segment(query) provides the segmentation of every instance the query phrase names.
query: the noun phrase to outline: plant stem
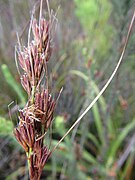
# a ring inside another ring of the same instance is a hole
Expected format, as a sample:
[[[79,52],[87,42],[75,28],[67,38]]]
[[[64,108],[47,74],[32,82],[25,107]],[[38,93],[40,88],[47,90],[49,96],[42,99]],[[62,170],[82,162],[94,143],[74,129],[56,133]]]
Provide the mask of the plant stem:
[[[33,152],[32,148],[29,148],[29,152],[26,153],[27,157],[28,166],[30,179],[32,179],[31,176],[31,171],[30,160],[30,156],[31,156]]]

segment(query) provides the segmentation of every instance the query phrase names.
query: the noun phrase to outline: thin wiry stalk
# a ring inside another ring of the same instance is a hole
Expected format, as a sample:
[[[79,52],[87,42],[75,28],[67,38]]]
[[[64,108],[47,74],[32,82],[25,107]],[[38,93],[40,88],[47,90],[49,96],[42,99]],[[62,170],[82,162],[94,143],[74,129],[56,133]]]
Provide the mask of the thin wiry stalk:
[[[117,64],[113,72],[107,82],[96,97],[95,98],[85,110],[75,122],[69,129],[65,134],[58,142],[54,148],[53,148],[51,152],[52,154],[55,150],[64,139],[74,128],[77,124],[79,124],[82,119],[94,105],[102,95],[108,87],[112,81],[120,66],[122,62],[125,52],[128,42],[129,38],[131,34],[132,28],[134,23],[135,17],[135,9],[130,23],[130,24],[126,38],[124,46],[121,54]]]

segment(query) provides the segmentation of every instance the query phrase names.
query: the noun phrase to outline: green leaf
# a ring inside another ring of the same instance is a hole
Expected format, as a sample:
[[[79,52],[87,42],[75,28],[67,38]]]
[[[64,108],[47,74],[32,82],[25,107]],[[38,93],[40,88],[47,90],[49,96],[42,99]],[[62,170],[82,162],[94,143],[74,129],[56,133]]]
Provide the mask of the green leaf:
[[[76,75],[80,77],[86,81],[86,83],[89,79],[89,77],[82,72],[77,70],[70,70],[69,74],[70,73],[74,75]]]
[[[106,167],[109,168],[112,164],[114,161],[116,157],[116,153],[124,140],[130,131],[135,128],[135,118],[132,122],[128,123],[126,127],[121,130],[121,133],[117,134],[119,135],[115,137],[117,138],[115,139],[114,140],[111,144],[108,152]]]
[[[20,100],[22,105],[24,105],[26,102],[24,95],[24,94],[21,87],[16,81],[10,72],[10,71],[7,65],[5,64],[4,63],[1,67],[2,71],[6,81],[9,85],[16,93],[18,96]]]
[[[13,130],[13,125],[11,121],[9,121],[2,117],[0,117],[0,135],[8,135],[12,134]]]
[[[107,106],[105,100],[103,96],[101,96],[98,101],[99,101],[100,106],[103,112],[106,113],[106,110]],[[110,135],[114,134],[115,130],[114,132],[114,128],[111,120],[110,117],[107,121],[107,125],[109,132]],[[100,91],[98,87],[94,81],[92,80],[91,79],[92,82],[91,83],[96,95],[98,95]]]
[[[64,124],[64,118],[62,116],[58,116],[55,118],[54,125],[55,123],[55,127],[58,133],[62,136],[66,133],[66,130]]]
[[[93,164],[97,164],[98,163],[96,159],[97,158],[93,158],[95,157],[91,155],[91,154],[84,150],[83,153],[83,158],[89,162]]]
[[[102,144],[105,144],[104,140],[105,141],[104,137],[104,133],[102,132],[104,132],[101,119],[100,116],[98,108],[97,103],[95,103],[92,108],[92,110],[94,117],[97,130],[100,141],[101,139]]]

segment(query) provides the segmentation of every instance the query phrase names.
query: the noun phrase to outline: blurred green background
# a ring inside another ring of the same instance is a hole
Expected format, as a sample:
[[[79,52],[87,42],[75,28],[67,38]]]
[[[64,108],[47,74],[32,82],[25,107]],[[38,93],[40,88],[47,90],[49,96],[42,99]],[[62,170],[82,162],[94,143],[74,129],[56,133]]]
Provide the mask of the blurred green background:
[[[51,147],[53,147],[90,103],[99,92],[110,76],[118,61],[124,42],[135,5],[134,0],[50,0],[50,6],[57,14],[57,28],[53,38],[53,53],[49,62],[50,86],[55,96],[63,86],[63,91],[59,100],[55,114],[55,119],[52,128],[46,138],[47,145],[51,140]],[[60,145],[49,160],[45,167],[41,179],[80,180],[102,179],[105,180],[111,179],[130,180],[135,179],[134,166],[135,168],[135,34],[134,29],[130,39],[123,62],[119,70],[111,84],[103,95],[84,118],[81,122]],[[18,122],[17,116],[18,114],[17,110],[25,105],[27,97],[20,84],[20,78],[16,67],[14,54],[15,46],[17,42],[16,36],[16,32],[20,35],[25,46],[27,42],[27,35],[29,24],[30,14],[35,3],[37,3],[36,8],[36,15],[39,11],[39,3],[35,0],[0,0],[0,179],[12,180],[21,179],[28,179],[27,165],[24,152],[13,136],[13,126],[16,126]],[[44,0],[44,13],[47,17],[47,8]]]

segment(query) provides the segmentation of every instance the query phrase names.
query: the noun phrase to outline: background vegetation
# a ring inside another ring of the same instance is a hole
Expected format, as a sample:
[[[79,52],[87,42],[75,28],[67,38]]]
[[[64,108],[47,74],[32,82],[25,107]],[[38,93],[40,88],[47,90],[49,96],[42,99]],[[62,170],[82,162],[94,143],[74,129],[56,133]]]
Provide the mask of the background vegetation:
[[[46,144],[50,142],[50,135],[52,136],[51,145],[53,147],[94,98],[99,92],[111,74],[117,62],[121,52],[133,10],[135,4],[133,0],[70,0],[51,0],[50,6],[57,14],[58,21],[56,33],[54,35],[54,43],[53,54],[49,65],[50,71],[50,81],[53,95],[56,95],[62,86],[64,88],[56,109],[54,124],[48,135]],[[79,180],[92,179],[135,179],[134,169],[135,163],[135,115],[135,77],[134,73],[135,69],[135,34],[134,30],[130,39],[124,60],[115,78],[105,93],[94,106],[90,112],[83,118],[83,120],[61,144],[52,156],[46,165],[42,178],[53,179],[75,179]],[[8,180],[15,179],[28,179],[27,166],[24,152],[14,138],[12,132],[13,128],[17,123],[17,109],[26,103],[26,95],[20,85],[20,81],[14,58],[14,48],[17,42],[16,35],[16,30],[22,38],[23,44],[27,43],[27,34],[30,14],[34,4],[39,1],[23,0],[1,0],[0,3],[0,160],[0,178]],[[39,4],[37,3],[36,9],[37,15],[39,10]],[[47,12],[46,4],[44,4],[45,11]]]

